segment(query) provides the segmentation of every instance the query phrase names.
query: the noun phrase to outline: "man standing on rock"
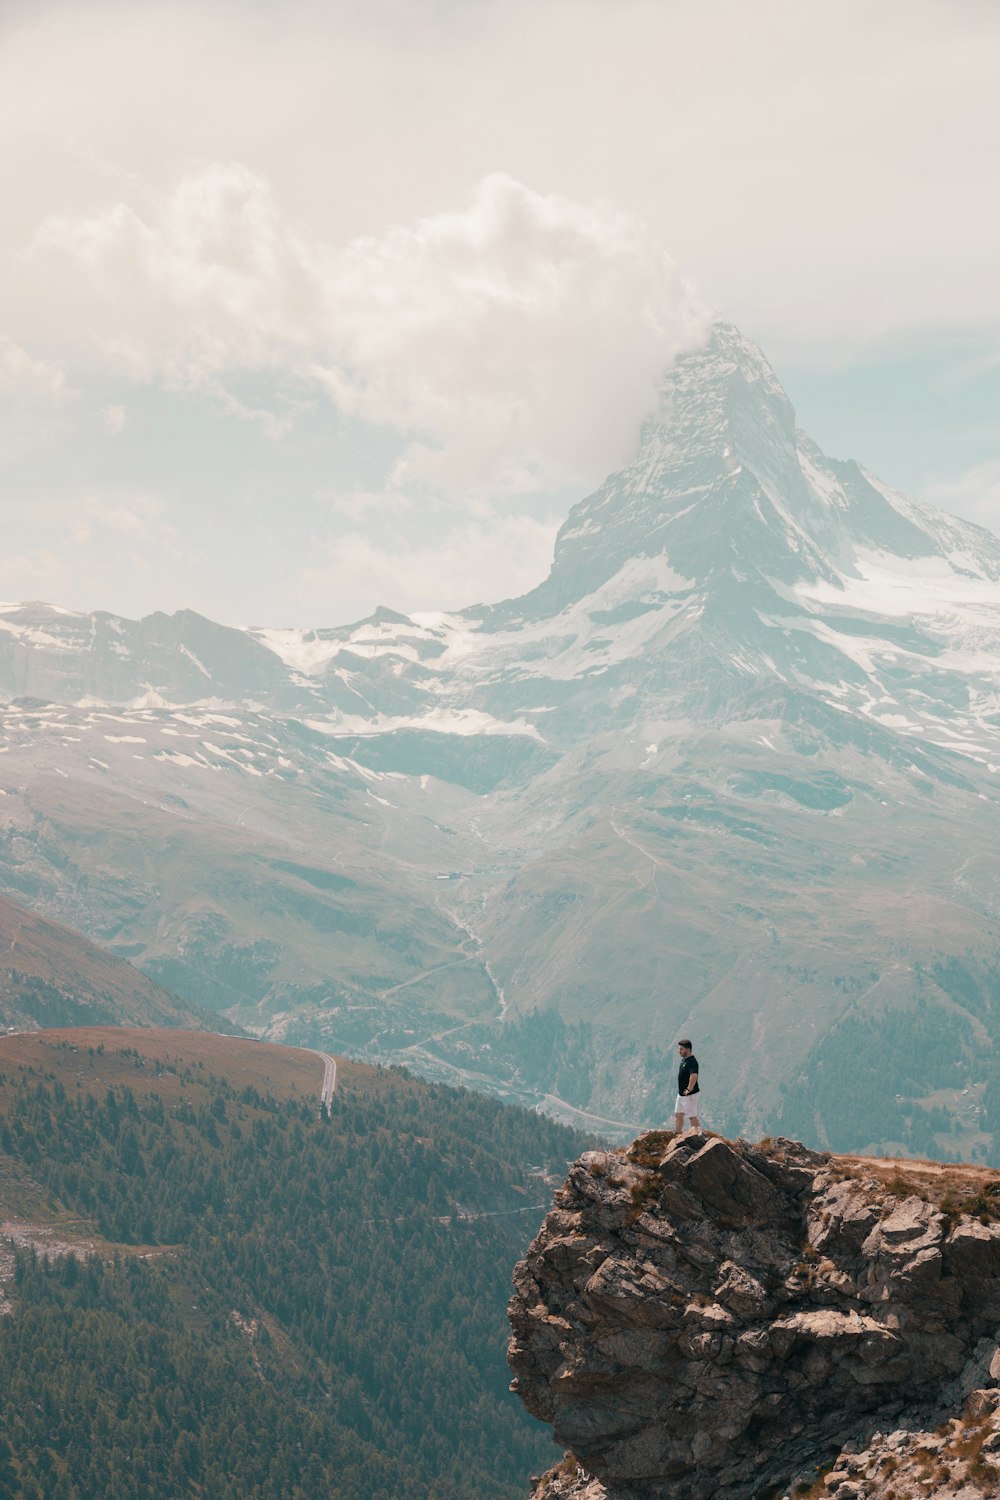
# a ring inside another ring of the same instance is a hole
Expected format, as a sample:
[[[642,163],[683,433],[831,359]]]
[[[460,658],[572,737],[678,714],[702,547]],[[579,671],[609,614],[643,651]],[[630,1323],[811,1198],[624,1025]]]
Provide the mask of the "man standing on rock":
[[[689,1039],[684,1039],[677,1043],[681,1060],[678,1073],[678,1092],[675,1107],[675,1129],[679,1134],[684,1130],[686,1118],[694,1129],[700,1128],[698,1115],[699,1073],[698,1060],[693,1056],[692,1044]]]

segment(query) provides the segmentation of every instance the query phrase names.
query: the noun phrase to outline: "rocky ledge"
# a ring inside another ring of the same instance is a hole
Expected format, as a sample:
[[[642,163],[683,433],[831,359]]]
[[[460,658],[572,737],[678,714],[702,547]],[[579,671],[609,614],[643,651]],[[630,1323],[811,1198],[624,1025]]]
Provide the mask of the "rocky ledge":
[[[1000,1176],[982,1169],[823,1155],[784,1139],[752,1144],[707,1135],[653,1132],[623,1150],[587,1152],[573,1167],[527,1256],[516,1268],[509,1352],[514,1388],[534,1415],[550,1423],[567,1459],[537,1483],[533,1500],[743,1500],[836,1495],[842,1500],[904,1500],[908,1497],[1000,1495]]]

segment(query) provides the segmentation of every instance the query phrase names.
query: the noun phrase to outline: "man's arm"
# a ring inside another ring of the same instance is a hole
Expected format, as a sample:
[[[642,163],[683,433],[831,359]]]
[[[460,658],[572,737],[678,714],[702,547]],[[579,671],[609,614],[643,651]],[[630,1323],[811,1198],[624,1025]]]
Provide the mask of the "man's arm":
[[[698,1083],[698,1073],[696,1072],[689,1076],[688,1082],[685,1093],[689,1095],[693,1093]]]

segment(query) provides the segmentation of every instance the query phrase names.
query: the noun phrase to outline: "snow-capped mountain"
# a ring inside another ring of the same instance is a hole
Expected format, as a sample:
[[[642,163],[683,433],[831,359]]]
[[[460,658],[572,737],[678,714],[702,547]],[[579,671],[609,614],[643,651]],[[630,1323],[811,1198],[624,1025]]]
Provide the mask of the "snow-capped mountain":
[[[386,608],[353,626],[313,630],[222,627],[189,611],[131,621],[101,612],[82,616],[48,605],[0,606],[0,692],[76,705],[163,708],[193,704],[320,712],[347,734],[415,727],[456,734],[510,733],[570,744],[590,735],[594,723],[561,705],[596,680],[608,700],[623,683],[644,687],[623,717],[640,719],[664,697],[663,659],[678,655],[683,667],[665,695],[703,693],[690,672],[691,652],[721,678],[723,698],[732,676],[804,685],[877,720],[923,732],[941,709],[946,741],[966,731],[989,741],[997,708],[996,666],[1000,635],[1000,540],[982,529],[909,500],[850,462],[831,461],[795,426],[792,408],[759,349],[723,323],[706,349],[680,360],[663,384],[660,412],[646,423],[635,459],[574,509],[559,533],[549,577],[523,598],[453,614],[400,615]]]
[[[574,508],[558,536],[550,576],[523,598],[449,614],[381,611],[354,625],[314,630],[222,627],[189,612],[134,621],[31,605],[0,608],[0,696],[9,700],[0,770],[0,886],[117,947],[163,981],[258,1028],[313,1035],[633,1126],[668,1112],[670,1045],[678,1026],[702,1037],[714,1062],[717,1123],[775,1122],[850,1144],[949,1145],[936,1109],[957,1109],[966,1148],[987,1145],[985,1077],[1000,1018],[992,973],[997,949],[996,779],[1000,774],[1000,540],[900,495],[853,463],[828,459],[804,433],[763,354],[727,324],[670,371],[632,462]],[[899,1098],[874,1108],[865,1068],[848,1060],[900,1027]],[[954,1037],[953,1058],[938,1069],[940,1026]],[[150,840],[143,865],[128,840]]]

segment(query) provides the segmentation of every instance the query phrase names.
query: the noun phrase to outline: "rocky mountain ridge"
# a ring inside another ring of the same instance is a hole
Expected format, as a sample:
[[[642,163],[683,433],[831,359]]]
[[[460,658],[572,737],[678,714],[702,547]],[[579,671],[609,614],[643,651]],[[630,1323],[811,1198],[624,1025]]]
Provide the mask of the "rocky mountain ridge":
[[[523,598],[451,613],[378,611],[367,621],[318,629],[222,627],[189,611],[132,621],[35,605],[0,607],[0,891],[105,943],[184,996],[262,1034],[329,1044],[533,1102],[624,1138],[669,1114],[671,1037],[696,1035],[712,1059],[714,1125],[730,1130],[778,1128],[826,1146],[986,1156],[1000,1137],[1000,1092],[988,1084],[1000,1029],[1000,814],[1000,542],[985,531],[904,498],[854,464],[825,457],[803,432],[763,354],[723,323],[704,349],[677,361],[631,462],[573,509],[559,535],[550,576]],[[874,1091],[862,1065],[878,1036],[893,1037],[893,1087]]]
[[[578,1160],[514,1277],[509,1358],[517,1394],[572,1452],[535,1487],[534,1500],[742,1500],[791,1494],[877,1500],[921,1494],[992,1494],[1000,1481],[1000,1177],[970,1168],[837,1157],[808,1151],[794,1141],[732,1142],[706,1133],[642,1135],[626,1150],[587,1152]]]

